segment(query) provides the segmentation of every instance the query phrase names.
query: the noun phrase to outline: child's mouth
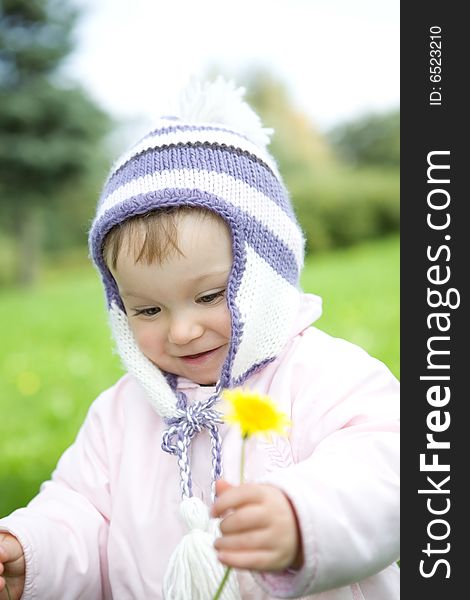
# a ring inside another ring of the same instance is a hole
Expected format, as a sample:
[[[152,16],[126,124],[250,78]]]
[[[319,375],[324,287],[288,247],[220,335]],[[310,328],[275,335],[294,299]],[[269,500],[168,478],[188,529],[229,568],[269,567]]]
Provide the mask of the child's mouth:
[[[192,364],[203,363],[206,359],[211,357],[215,352],[219,350],[219,347],[210,350],[192,355],[186,355],[181,357],[182,360],[188,363]]]

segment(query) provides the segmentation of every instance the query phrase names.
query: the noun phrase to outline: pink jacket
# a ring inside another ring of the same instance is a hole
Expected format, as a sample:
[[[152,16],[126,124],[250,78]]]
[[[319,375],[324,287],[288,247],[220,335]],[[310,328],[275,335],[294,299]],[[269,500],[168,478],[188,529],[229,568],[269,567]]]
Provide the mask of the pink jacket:
[[[274,483],[288,495],[298,514],[306,562],[301,571],[255,575],[245,572],[237,573],[243,599],[296,598],[314,594],[317,600],[391,600],[399,598],[399,569],[394,563],[399,553],[399,480],[398,383],[385,366],[358,347],[308,326],[319,312],[317,297],[306,296],[293,336],[278,359],[248,379],[247,386],[272,396],[291,417],[293,423],[289,438],[250,439],[247,447],[246,480]],[[44,483],[38,496],[26,507],[0,521],[0,528],[16,534],[24,548],[27,566],[24,600],[68,600],[81,599],[150,600],[162,598],[162,579],[171,553],[185,532],[178,511],[180,500],[178,469],[174,458],[160,449],[164,423],[151,407],[139,385],[128,374],[94,401],[74,444],[62,455],[51,481]],[[210,505],[210,440],[204,431],[193,440],[191,457],[194,494]],[[223,440],[224,477],[236,485],[239,476],[240,436],[236,428],[224,425],[219,429]],[[192,402],[210,395],[213,390],[180,378],[178,385]]]

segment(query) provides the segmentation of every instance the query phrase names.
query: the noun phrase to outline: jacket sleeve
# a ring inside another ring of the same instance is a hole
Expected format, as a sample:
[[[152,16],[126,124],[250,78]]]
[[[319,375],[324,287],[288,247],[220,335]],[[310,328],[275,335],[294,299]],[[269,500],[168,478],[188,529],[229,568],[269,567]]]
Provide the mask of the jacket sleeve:
[[[40,492],[25,508],[19,509],[0,521],[0,530],[7,530],[18,538],[23,547],[26,566],[25,587],[22,600],[51,600],[61,598],[96,600],[111,597],[108,584],[106,552],[110,506],[109,481],[109,458],[107,454],[107,437],[116,433],[106,431],[103,425],[113,406],[113,388],[105,392],[93,403],[73,445],[64,452],[50,480],[42,484]]]
[[[263,480],[282,489],[294,506],[300,526],[304,556],[304,566],[299,572],[287,571],[281,574],[267,573],[257,576],[258,583],[269,593],[277,597],[294,598],[352,584],[379,572],[399,557],[399,405],[398,382],[383,364],[372,358],[359,348],[341,340],[330,338],[324,341],[316,368],[312,368],[312,348],[304,342],[300,343],[301,358],[291,372],[294,392],[291,397],[293,426],[290,441],[295,464],[271,474]]]

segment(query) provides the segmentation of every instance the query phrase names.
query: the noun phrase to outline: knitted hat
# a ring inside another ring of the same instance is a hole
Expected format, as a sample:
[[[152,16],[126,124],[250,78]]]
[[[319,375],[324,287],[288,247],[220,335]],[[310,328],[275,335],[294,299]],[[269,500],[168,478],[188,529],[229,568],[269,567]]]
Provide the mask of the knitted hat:
[[[155,409],[168,423],[162,447],[178,456],[183,499],[192,496],[188,450],[192,437],[205,427],[210,432],[212,441],[212,481],[221,476],[221,443],[218,431],[219,415],[213,408],[222,389],[242,384],[248,376],[276,358],[287,341],[300,301],[299,278],[304,252],[304,240],[276,164],[266,148],[271,131],[263,128],[258,116],[243,100],[244,89],[236,89],[232,83],[219,79],[213,83],[194,83],[181,95],[179,115],[160,119],[152,131],[115,162],[103,190],[89,236],[90,252],[104,282],[113,332],[120,355],[128,371],[136,377],[146,391]],[[183,394],[176,392],[175,377],[162,372],[144,356],[134,340],[116,284],[104,261],[102,252],[104,239],[111,228],[129,218],[155,210],[179,206],[205,208],[217,213],[228,225],[232,238],[233,264],[226,293],[231,320],[230,346],[215,393],[207,402],[189,406]]]

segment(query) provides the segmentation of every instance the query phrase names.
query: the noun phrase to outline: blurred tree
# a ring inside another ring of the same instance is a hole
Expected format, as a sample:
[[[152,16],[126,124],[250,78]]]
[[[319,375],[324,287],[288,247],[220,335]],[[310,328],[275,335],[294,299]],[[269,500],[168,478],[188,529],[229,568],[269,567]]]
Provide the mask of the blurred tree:
[[[49,212],[60,206],[61,192],[65,186],[80,187],[90,176],[94,163],[90,153],[99,153],[99,143],[109,128],[109,120],[78,86],[57,85],[57,68],[72,49],[71,33],[78,14],[66,2],[55,0],[3,0],[0,4],[0,190],[3,218],[16,242],[16,281],[22,284],[30,284],[36,279],[41,235],[41,215],[45,207]]]
[[[326,135],[316,129],[307,116],[292,103],[287,86],[265,67],[252,68],[227,75],[246,88],[246,98],[259,114],[264,125],[275,130],[269,149],[275,157],[292,198],[296,213],[305,235],[307,253],[342,246],[348,246],[363,240],[390,234],[399,229],[399,186],[398,171],[395,167],[398,159],[399,143],[398,115],[378,115],[371,119],[355,121],[335,128],[335,135]],[[214,78],[226,70],[215,65],[207,73],[207,78]],[[338,145],[333,147],[332,140]]]
[[[291,99],[285,84],[265,69],[259,68],[243,73],[240,78],[247,90],[246,99],[261,116],[264,126],[273,127],[275,132],[270,145],[270,150],[279,162],[283,174],[288,182],[291,175],[307,169],[319,169],[331,166],[334,160],[329,141],[320,132],[316,130],[307,116],[295,107]]]
[[[359,166],[375,166],[398,167],[400,159],[400,118],[398,109],[384,114],[367,115],[357,120],[337,126],[329,134],[329,138],[340,158]]]

